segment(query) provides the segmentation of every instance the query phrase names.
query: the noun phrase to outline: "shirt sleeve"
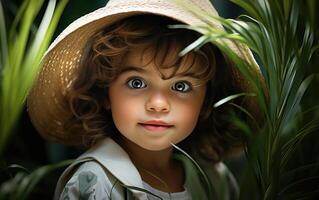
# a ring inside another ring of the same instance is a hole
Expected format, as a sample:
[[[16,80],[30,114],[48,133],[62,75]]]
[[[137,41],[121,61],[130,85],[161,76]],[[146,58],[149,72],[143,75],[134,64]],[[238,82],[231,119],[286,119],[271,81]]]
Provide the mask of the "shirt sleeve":
[[[114,180],[110,180],[103,168],[96,162],[90,161],[92,162],[86,162],[81,165],[72,176],[65,185],[59,198],[61,200],[107,200],[111,198],[110,196],[112,192],[113,187],[115,183]]]

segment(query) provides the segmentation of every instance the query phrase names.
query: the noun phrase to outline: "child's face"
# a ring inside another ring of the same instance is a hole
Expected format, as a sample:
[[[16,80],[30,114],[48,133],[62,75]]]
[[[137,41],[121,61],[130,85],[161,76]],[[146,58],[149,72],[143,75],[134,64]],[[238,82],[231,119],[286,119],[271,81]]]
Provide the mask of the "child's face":
[[[192,76],[186,75],[182,75],[183,69],[182,66],[173,78],[164,81],[157,70],[153,61],[149,63],[149,61],[147,53],[142,54],[142,49],[135,49],[130,52],[124,62],[124,66],[127,67],[110,86],[109,91],[109,101],[113,119],[115,125],[121,134],[127,139],[145,149],[154,151],[163,150],[171,146],[171,142],[175,144],[181,141],[191,134],[196,125],[205,96],[206,84]],[[160,70],[164,74],[171,73],[173,68]],[[196,70],[196,68],[199,63],[195,63],[192,70]]]

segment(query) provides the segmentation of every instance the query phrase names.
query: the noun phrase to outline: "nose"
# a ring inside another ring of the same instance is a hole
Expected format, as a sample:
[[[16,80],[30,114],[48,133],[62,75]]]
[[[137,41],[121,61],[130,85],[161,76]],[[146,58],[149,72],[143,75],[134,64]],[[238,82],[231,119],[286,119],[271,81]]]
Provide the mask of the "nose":
[[[157,94],[152,94],[149,98],[146,103],[146,110],[152,112],[161,112],[166,113],[170,111],[170,107],[169,102],[166,96],[160,93],[155,93]]]

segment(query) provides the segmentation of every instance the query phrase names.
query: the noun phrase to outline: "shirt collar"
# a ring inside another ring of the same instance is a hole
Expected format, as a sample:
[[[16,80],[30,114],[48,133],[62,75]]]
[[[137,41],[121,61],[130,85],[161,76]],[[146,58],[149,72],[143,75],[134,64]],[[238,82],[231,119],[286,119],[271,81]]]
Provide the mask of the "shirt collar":
[[[129,157],[127,153],[111,138],[105,138],[89,149],[89,150],[79,157],[79,159],[88,158],[93,158],[101,164],[113,175],[122,183],[125,185],[132,186],[140,188],[144,188],[141,176]],[[142,199],[147,198],[145,193],[135,190],[130,190],[137,196]]]

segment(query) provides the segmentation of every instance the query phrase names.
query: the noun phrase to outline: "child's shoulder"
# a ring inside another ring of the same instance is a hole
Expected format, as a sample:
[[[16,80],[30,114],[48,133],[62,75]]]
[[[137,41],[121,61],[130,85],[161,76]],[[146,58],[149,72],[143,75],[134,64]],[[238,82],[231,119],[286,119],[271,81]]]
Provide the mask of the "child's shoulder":
[[[122,191],[121,187],[117,186],[115,178],[100,164],[96,161],[92,160],[80,163],[72,168],[66,171],[60,178],[56,188],[55,199],[103,199],[107,199],[111,197],[116,199],[121,198]]]
[[[87,161],[80,164],[79,165],[75,170],[72,176],[72,178],[77,177],[79,178],[84,177],[89,181],[94,182],[96,182],[99,177],[99,181],[103,179],[109,179],[109,176],[108,178],[107,173],[103,168],[98,162],[91,160],[93,161]]]

